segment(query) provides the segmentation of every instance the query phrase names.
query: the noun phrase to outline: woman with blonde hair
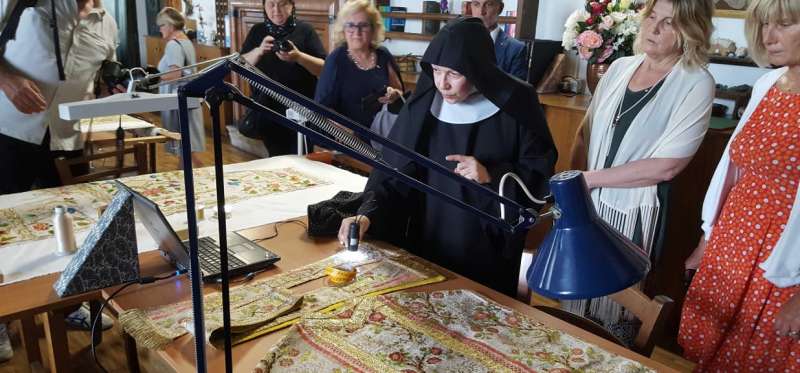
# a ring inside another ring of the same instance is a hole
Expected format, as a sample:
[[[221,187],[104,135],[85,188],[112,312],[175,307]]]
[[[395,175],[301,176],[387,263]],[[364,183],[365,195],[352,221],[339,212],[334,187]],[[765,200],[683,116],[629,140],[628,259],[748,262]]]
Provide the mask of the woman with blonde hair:
[[[173,71],[162,76],[162,81],[170,81],[193,73],[194,69],[177,70],[182,67],[197,63],[194,46],[183,30],[185,25],[185,16],[175,8],[166,7],[158,13],[156,21],[163,39],[166,40],[164,54],[158,64],[158,70],[162,72]],[[192,162],[195,167],[202,166],[202,162],[195,153],[205,151],[205,135],[201,108],[189,109],[189,117],[190,137],[192,156]],[[171,131],[180,132],[179,110],[161,112],[162,126]],[[180,148],[180,143],[175,140],[167,144],[167,150],[171,153],[178,155],[182,154]],[[178,88],[177,84],[159,86],[159,93],[176,93]],[[182,162],[179,162],[179,167],[182,168]]]
[[[700,145],[708,127],[714,93],[714,80],[705,68],[712,30],[713,1],[709,0],[648,0],[641,14],[641,29],[636,42],[637,55],[616,59],[599,83],[576,139],[573,151],[573,167],[586,170],[584,175],[597,211],[602,218],[641,247],[650,255],[654,266],[658,265],[668,203],[669,182],[685,168]],[[624,341],[631,342],[636,328],[622,317],[621,308],[607,297],[594,300],[564,302],[564,307],[574,313],[588,316],[601,322]]]
[[[338,47],[327,57],[317,85],[315,96],[316,101],[352,119],[365,127],[369,128],[381,105],[396,101],[402,95],[402,83],[399,77],[399,70],[390,52],[379,45],[384,39],[383,21],[377,8],[368,0],[352,0],[345,3],[339,12],[334,28],[335,42]]]
[[[697,363],[696,371],[800,372],[800,246],[800,194],[797,187],[800,182],[800,125],[800,2],[793,0],[754,0],[747,9],[746,30],[751,56],[761,66],[785,66],[766,74],[755,83],[750,101],[714,174],[703,204],[703,236],[693,254],[686,261],[686,269],[698,269],[684,303],[678,341],[684,349],[685,357]]]

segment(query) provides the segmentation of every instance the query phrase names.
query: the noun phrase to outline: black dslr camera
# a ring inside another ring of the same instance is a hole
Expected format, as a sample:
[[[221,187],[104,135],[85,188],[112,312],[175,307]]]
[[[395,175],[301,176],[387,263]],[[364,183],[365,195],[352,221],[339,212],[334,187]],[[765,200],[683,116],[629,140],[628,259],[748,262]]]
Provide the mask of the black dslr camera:
[[[285,37],[280,37],[282,38],[276,38],[273,42],[273,44],[272,51],[276,53],[279,52],[288,52],[295,48],[293,46]]]

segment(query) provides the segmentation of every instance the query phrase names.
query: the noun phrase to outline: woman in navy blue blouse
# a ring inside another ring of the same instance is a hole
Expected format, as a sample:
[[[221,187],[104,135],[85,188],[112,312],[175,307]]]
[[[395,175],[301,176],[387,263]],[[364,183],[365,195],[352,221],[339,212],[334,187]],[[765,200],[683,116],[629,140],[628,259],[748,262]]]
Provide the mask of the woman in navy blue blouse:
[[[402,94],[398,68],[390,52],[377,44],[384,39],[383,23],[379,12],[369,0],[351,0],[344,5],[338,15],[334,30],[337,48],[327,57],[316,88],[315,100],[366,127],[370,126],[375,115],[380,109],[382,104],[395,102]]]

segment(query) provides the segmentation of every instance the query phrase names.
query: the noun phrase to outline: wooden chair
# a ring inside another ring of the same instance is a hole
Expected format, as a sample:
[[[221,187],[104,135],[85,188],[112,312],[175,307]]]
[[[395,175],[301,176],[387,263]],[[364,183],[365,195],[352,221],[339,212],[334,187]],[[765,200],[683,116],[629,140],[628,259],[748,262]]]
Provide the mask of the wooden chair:
[[[116,150],[68,159],[61,157],[55,160],[55,165],[61,180],[64,185],[69,185],[111,178],[115,178],[127,173],[144,174],[149,172],[147,161],[147,144],[138,143],[131,147],[126,148],[121,152],[123,156],[127,154],[133,154],[134,158],[134,165],[116,167],[116,160],[118,153]],[[74,175],[73,170],[73,166],[87,164],[92,161],[110,158],[115,167],[108,168],[96,169],[84,175]]]
[[[659,295],[651,299],[636,287],[631,287],[611,295],[610,298],[631,312],[642,324],[631,348],[632,350],[645,356],[651,356],[656,340],[660,338],[665,322],[674,306],[673,300],[666,296]],[[608,340],[624,346],[624,343],[600,325],[586,318],[579,316],[558,308],[546,306],[534,306],[538,309]]]

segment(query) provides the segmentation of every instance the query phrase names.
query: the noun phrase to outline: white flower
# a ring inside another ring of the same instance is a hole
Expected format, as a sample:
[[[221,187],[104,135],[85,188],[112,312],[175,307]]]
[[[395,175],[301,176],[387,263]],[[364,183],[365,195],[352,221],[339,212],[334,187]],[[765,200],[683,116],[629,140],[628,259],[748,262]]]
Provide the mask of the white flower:
[[[625,21],[628,17],[627,13],[621,12],[613,12],[609,15],[613,20],[616,23],[620,23]]]
[[[573,27],[572,29],[566,29],[562,37],[562,45],[565,50],[567,50],[571,49],[576,46],[575,45],[575,40],[578,35],[578,34]]]
[[[562,45],[564,49],[571,49],[575,47],[575,40],[578,35],[578,22],[582,22],[589,18],[590,14],[583,8],[579,8],[570,15],[566,21],[564,26],[565,30],[562,36]]]
[[[565,23],[565,29],[575,29],[578,22],[583,22],[592,15],[583,8],[579,8],[572,13],[568,18]]]

